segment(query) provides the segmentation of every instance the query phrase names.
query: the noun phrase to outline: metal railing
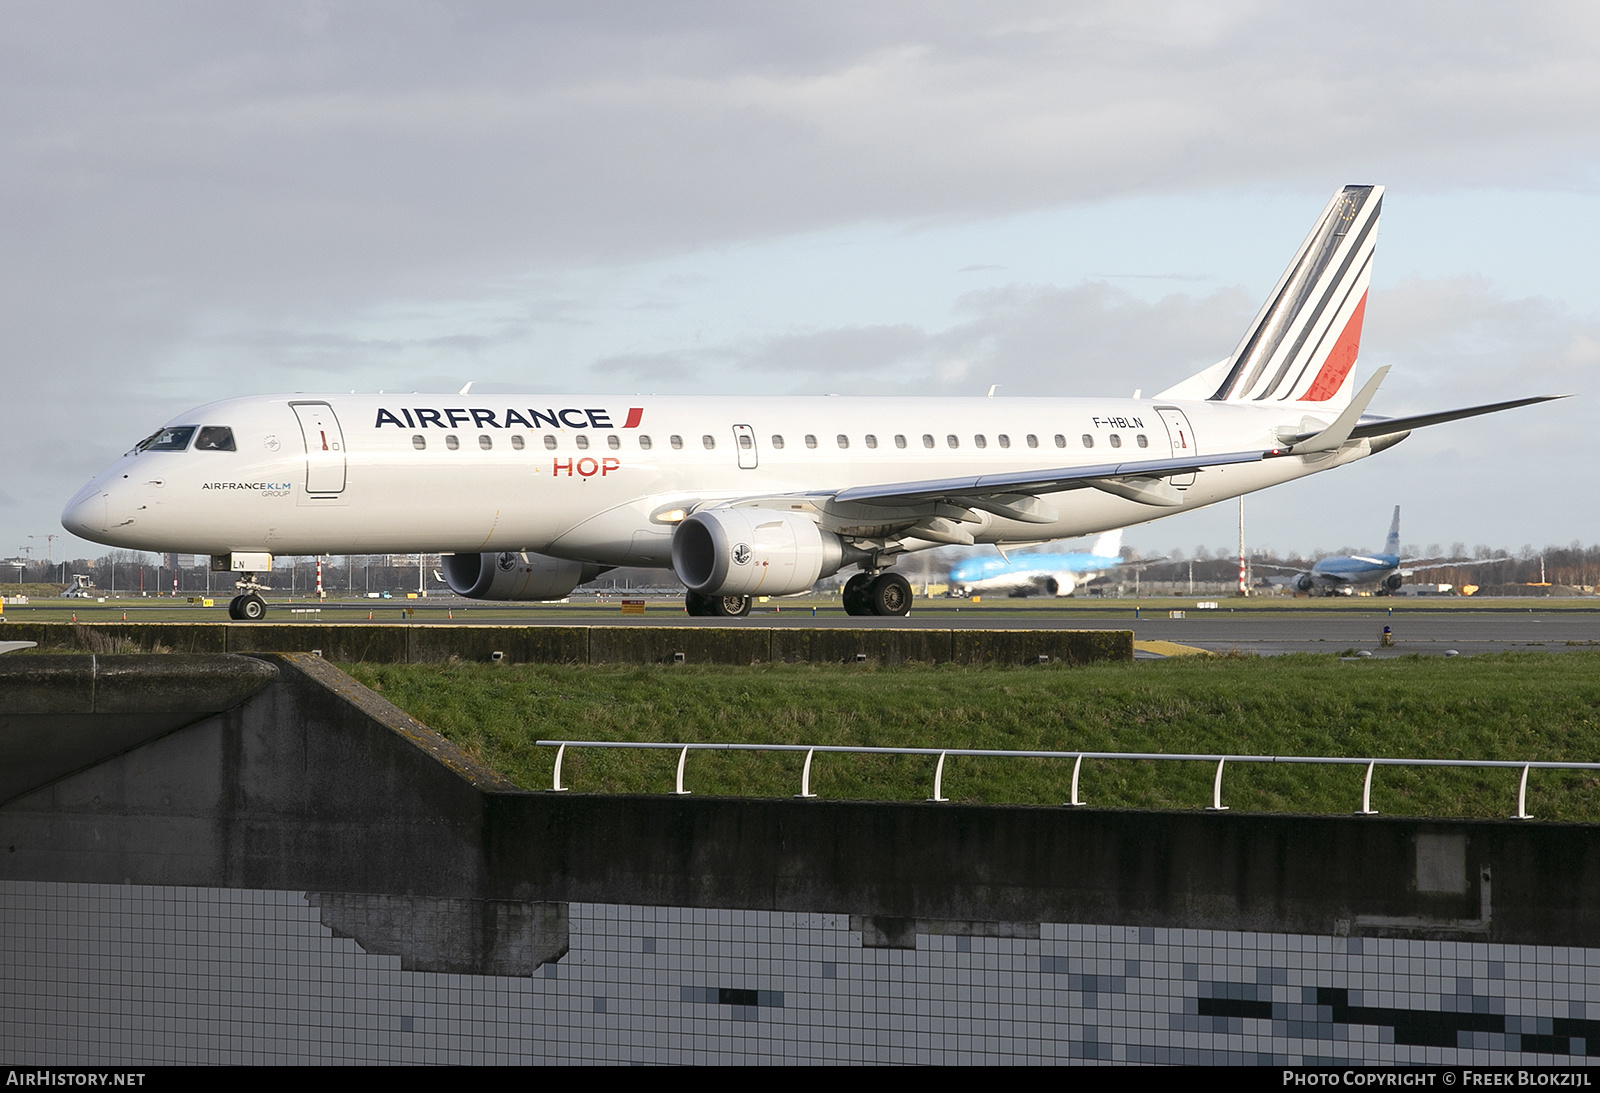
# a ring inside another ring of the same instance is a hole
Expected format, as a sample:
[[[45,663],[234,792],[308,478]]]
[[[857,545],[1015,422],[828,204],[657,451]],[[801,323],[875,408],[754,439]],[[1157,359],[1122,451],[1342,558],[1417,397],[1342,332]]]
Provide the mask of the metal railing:
[[[809,785],[813,758],[817,753],[925,756],[937,756],[930,803],[948,803],[942,792],[942,779],[946,757],[1071,759],[1073,763],[1069,806],[1084,806],[1079,790],[1083,760],[1117,760],[1215,763],[1212,800],[1206,811],[1228,811],[1222,800],[1224,766],[1245,763],[1366,766],[1358,815],[1377,815],[1370,802],[1374,773],[1377,767],[1431,767],[1517,769],[1521,771],[1514,819],[1534,819],[1525,809],[1529,770],[1571,770],[1600,771],[1600,763],[1392,758],[1369,758],[1206,754],[915,748],[826,745],[751,744],[538,740],[536,745],[557,747],[551,789],[554,793],[568,791],[561,783],[563,762],[567,747],[679,751],[674,795],[690,795],[683,782],[689,751],[806,753],[798,798],[816,798]]]

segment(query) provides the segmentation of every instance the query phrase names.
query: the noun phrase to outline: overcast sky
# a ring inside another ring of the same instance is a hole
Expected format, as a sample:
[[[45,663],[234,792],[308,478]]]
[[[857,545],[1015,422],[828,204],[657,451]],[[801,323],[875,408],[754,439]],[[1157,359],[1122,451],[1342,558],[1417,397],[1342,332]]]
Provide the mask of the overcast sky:
[[[1595,479],[1600,318],[1600,9],[1588,4],[926,3],[759,4],[13,3],[0,10],[0,353],[0,556],[56,531],[62,505],[86,479],[167,418],[214,398],[253,393],[396,389],[690,393],[979,394],[999,382],[1001,397],[1151,393],[1227,355],[1332,191],[1347,182],[1388,185],[1359,373],[1394,366],[1373,410],[1396,415],[1540,393],[1578,392],[1572,401],[1422,431],[1381,457],[1248,498],[1250,541],[1280,550],[1379,546],[1393,505],[1403,504],[1405,541],[1504,545],[1600,541]],[[1233,541],[1236,505],[1133,528],[1126,541],[1149,554]],[[54,557],[104,552],[69,538]]]

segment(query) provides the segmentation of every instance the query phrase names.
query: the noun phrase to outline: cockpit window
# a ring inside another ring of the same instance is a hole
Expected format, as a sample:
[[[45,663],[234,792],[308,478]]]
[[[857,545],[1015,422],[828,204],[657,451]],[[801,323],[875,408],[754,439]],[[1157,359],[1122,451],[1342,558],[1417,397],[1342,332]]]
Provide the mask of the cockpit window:
[[[236,451],[235,441],[230,427],[220,426],[207,426],[200,429],[195,444],[195,450],[220,451],[231,452]]]
[[[183,451],[187,448],[198,427],[192,426],[166,427],[142,441],[134,448],[134,452],[157,451]]]

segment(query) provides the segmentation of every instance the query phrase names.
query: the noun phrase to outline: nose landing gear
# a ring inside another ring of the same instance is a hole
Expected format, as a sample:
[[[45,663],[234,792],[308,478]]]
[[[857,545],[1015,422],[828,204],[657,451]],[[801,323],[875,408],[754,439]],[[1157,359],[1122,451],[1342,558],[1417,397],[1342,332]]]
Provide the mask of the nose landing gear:
[[[264,617],[266,610],[265,601],[258,595],[253,592],[234,597],[229,604],[229,617],[234,620],[245,621],[258,621]]]
[[[238,621],[258,621],[265,617],[266,603],[259,593],[267,587],[257,582],[255,572],[243,572],[236,586],[243,591],[229,602],[229,618]]]

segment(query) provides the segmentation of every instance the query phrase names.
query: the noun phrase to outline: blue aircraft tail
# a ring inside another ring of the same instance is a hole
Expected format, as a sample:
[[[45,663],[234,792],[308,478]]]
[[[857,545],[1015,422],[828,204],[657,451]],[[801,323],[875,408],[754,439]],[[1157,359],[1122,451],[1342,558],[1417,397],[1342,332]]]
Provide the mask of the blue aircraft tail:
[[[1385,544],[1384,553],[1390,555],[1399,556],[1399,534],[1400,506],[1397,505],[1394,510],[1392,521]]]

